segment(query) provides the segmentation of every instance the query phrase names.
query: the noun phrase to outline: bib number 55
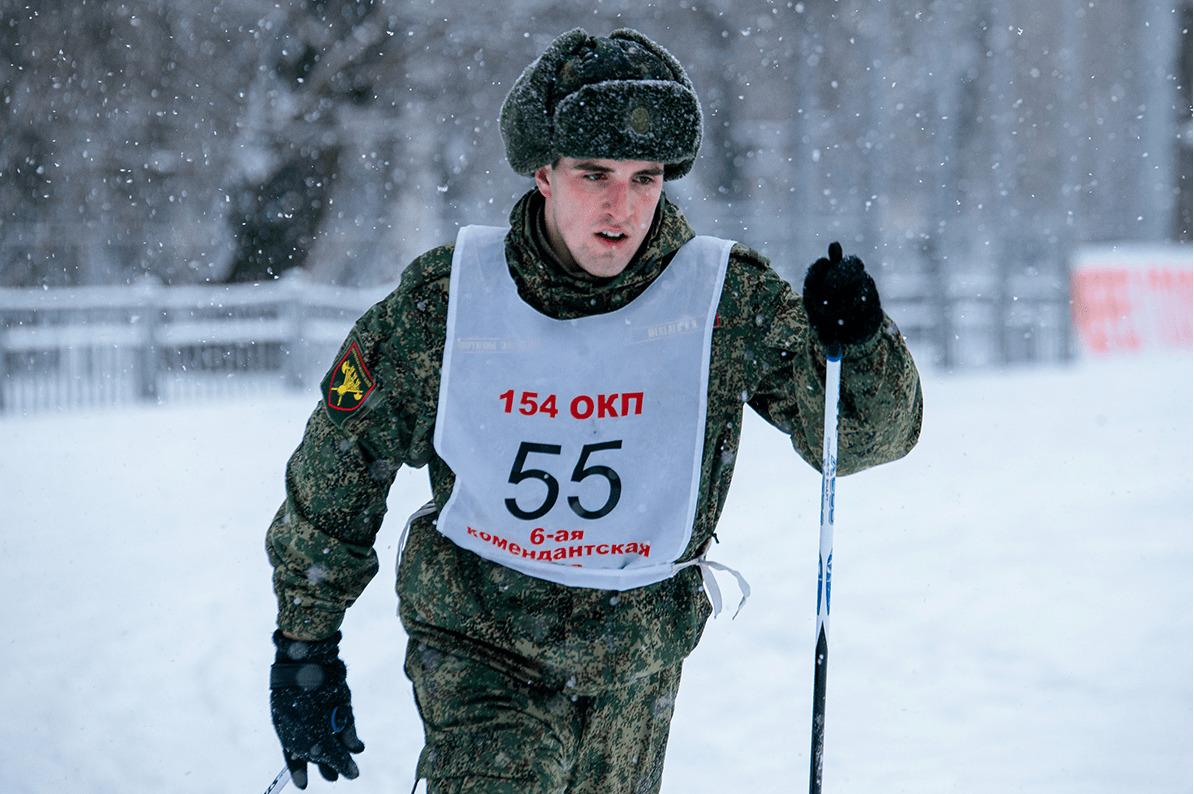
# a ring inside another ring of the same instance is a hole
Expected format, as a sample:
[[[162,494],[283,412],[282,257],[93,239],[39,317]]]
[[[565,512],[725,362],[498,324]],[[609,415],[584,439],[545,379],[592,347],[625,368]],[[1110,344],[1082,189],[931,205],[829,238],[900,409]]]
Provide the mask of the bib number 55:
[[[524,510],[513,497],[505,499],[505,504],[510,513],[519,519],[534,520],[546,515],[555,505],[559,497],[560,485],[557,479],[546,470],[526,467],[528,456],[532,454],[562,455],[562,447],[558,445],[522,442],[515,458],[509,477],[508,482],[516,485],[528,479],[541,480],[547,487],[546,497],[541,505],[530,510]],[[608,481],[609,494],[605,503],[595,510],[587,510],[576,496],[567,496],[569,506],[575,514],[584,519],[599,519],[612,511],[620,499],[622,488],[620,476],[607,465],[587,465],[591,455],[607,450],[622,449],[622,440],[584,445],[571,475],[571,482],[579,483],[592,476],[602,477]]]

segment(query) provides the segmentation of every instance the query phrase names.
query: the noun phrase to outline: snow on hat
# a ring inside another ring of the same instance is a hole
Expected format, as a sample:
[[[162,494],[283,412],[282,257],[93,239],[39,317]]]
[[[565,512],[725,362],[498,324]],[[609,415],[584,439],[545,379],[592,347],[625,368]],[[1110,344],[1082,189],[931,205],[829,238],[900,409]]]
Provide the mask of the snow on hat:
[[[699,100],[683,67],[669,52],[640,33],[627,28],[614,31],[608,38],[593,37],[578,27],[560,36],[523,72],[503,102],[499,123],[511,166],[519,175],[532,176],[538,168],[553,163],[558,157],[639,160],[663,163],[665,180],[681,178],[691,169],[702,140],[702,114]]]

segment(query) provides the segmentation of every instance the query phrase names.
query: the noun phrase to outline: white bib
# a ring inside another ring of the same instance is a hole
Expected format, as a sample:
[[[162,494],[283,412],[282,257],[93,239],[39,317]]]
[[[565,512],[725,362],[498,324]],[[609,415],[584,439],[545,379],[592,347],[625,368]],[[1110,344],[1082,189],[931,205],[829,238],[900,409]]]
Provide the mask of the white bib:
[[[732,241],[699,236],[682,247],[662,274],[633,302],[613,312],[571,320],[552,320],[521,300],[505,260],[505,228],[468,226],[459,231],[452,264],[446,339],[434,443],[438,453],[456,475],[455,487],[437,522],[438,530],[459,546],[526,574],[573,587],[624,590],[666,580],[690,541],[698,494],[705,430],[710,343]]]

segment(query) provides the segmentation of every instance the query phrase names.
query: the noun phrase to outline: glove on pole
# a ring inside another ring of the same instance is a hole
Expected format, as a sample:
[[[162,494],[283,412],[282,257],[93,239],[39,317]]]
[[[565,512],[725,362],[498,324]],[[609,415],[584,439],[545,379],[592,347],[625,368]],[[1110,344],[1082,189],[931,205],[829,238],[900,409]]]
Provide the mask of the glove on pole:
[[[311,642],[289,639],[279,631],[272,637],[278,652],[271,670],[271,713],[293,783],[301,790],[307,786],[307,762],[318,764],[324,778],[332,782],[341,774],[351,780],[359,776],[359,769],[349,754],[363,752],[364,744],[357,738],[344,662],[338,656],[339,631],[327,640]]]
[[[853,256],[843,258],[841,244],[834,242],[829,245],[828,258],[818,259],[807,271],[803,287],[803,297],[810,324],[823,345],[827,347],[835,342],[846,345],[865,341],[878,331],[883,321],[883,314],[874,280],[866,271],[862,261]]]

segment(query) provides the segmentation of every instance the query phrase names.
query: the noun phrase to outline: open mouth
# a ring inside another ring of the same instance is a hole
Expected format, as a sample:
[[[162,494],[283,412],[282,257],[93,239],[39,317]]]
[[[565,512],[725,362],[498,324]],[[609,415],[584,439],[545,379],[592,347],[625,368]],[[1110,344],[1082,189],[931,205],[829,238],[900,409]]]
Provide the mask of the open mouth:
[[[627,234],[621,233],[599,232],[598,231],[597,236],[602,239],[609,242],[618,242],[627,238]]]

